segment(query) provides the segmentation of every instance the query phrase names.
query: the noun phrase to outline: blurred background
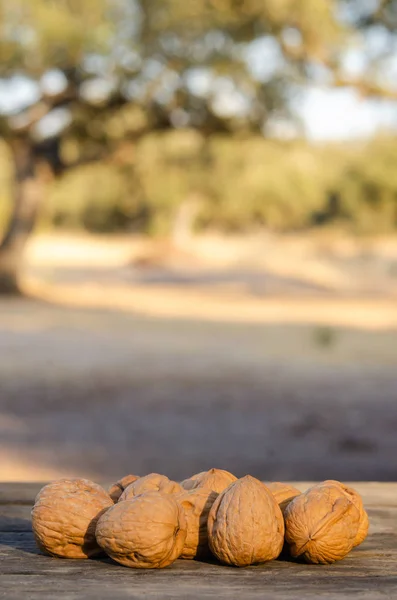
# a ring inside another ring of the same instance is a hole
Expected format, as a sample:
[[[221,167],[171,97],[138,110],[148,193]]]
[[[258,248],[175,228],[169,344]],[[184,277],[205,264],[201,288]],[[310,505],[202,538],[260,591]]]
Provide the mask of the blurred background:
[[[213,467],[225,468],[240,476],[248,473],[266,480],[310,479],[397,480],[397,0],[33,0],[0,1],[0,480],[43,480],[72,475],[104,480],[157,471],[177,479]]]

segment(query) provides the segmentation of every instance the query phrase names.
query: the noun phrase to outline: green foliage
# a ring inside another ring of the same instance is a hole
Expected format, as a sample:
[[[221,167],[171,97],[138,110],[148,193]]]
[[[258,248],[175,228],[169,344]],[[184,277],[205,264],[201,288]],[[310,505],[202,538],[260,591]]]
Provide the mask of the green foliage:
[[[365,147],[350,145],[312,147],[304,141],[283,143],[254,136],[243,138],[218,135],[206,139],[195,130],[175,131],[149,134],[127,150],[122,163],[102,162],[74,169],[52,185],[42,220],[42,226],[103,232],[120,231],[139,231],[155,235],[171,235],[179,210],[193,198],[199,198],[199,211],[192,227],[199,229],[211,228],[226,231],[246,231],[261,227],[276,231],[302,230],[318,226],[343,226],[353,233],[379,233],[395,230],[397,225],[397,176],[394,166],[397,160],[397,140],[390,138],[375,139]],[[0,203],[0,227],[9,209],[11,173],[2,188],[5,201]],[[0,158],[0,172],[6,174],[6,162],[4,153]]]
[[[190,129],[160,134],[151,134],[145,138],[138,144],[137,151],[136,171],[141,185],[142,195],[150,217],[147,225],[150,233],[157,234],[169,234],[178,208],[193,194],[205,190],[206,184],[204,145],[204,138],[197,132]]]
[[[83,167],[71,171],[61,180],[55,183],[47,203],[45,218],[56,226],[68,229],[84,228],[90,231],[98,232],[121,229],[126,218],[124,214],[126,199],[124,191],[124,180],[118,170],[106,165],[101,164]]]
[[[208,203],[206,218],[208,223],[217,222],[222,226],[235,230],[245,230],[255,225],[260,225],[277,230],[293,229],[307,227],[310,222],[310,215],[321,208],[326,192],[327,177],[326,166],[321,156],[317,156],[305,143],[284,143],[269,141],[257,137],[243,140],[215,139],[209,144],[213,168],[213,176],[210,180],[210,188],[213,201]]]
[[[0,28],[1,36],[0,47],[1,61],[0,70],[6,73],[25,73],[32,76],[40,76],[46,69],[54,67],[67,68],[79,65],[86,52],[97,52],[109,50],[109,43],[115,26],[108,17],[109,5],[108,0],[58,0],[54,1],[42,0],[16,0],[11,3],[7,0],[0,0]]]
[[[395,230],[397,223],[397,139],[389,138],[379,138],[366,145],[356,154],[347,167],[341,174],[339,184],[339,216],[353,225],[356,231],[362,233],[369,233],[374,232],[383,233]]]
[[[60,157],[56,148],[45,159],[57,173],[63,169],[67,172],[52,185],[42,219],[42,224],[99,231],[136,230],[163,235],[171,232],[182,207],[193,201],[200,205],[194,227],[239,231],[262,227],[283,232],[340,222],[358,233],[394,230],[397,218],[396,141],[379,138],[363,148],[329,146],[313,148],[303,141],[281,142],[263,139],[274,117],[291,117],[291,99],[308,80],[338,81],[338,66],[350,42],[363,43],[361,33],[381,24],[392,33],[396,0],[373,3],[345,0],[0,0],[0,74],[4,79],[16,74],[38,82],[51,69],[61,69],[66,81],[64,91],[52,95],[38,86],[38,98],[32,100],[34,110],[22,111],[22,119],[1,116],[1,132],[9,141],[22,134],[27,145],[40,150],[36,121],[60,106],[68,113],[68,123],[60,134],[62,151]],[[0,168],[0,220],[4,221],[9,213],[12,169]],[[225,111],[225,100],[238,102],[238,111]],[[127,141],[130,145],[121,160],[113,158]],[[246,57],[256,47],[257,69]],[[71,168],[72,163],[97,160],[96,164]],[[197,77],[204,79],[204,89],[197,89]],[[98,96],[89,97],[95,84]]]
[[[172,0],[0,0],[0,74],[7,77],[17,74],[38,81],[49,69],[61,69],[68,82],[68,94],[73,95],[71,129],[75,130],[81,144],[95,139],[102,142],[114,143],[113,131],[118,111],[126,104],[142,108],[147,121],[148,130],[174,126],[179,117],[187,125],[208,131],[262,131],[275,113],[285,115],[290,113],[290,89],[312,78],[313,66],[321,64],[328,67],[336,61],[345,43],[344,28],[336,15],[337,0],[213,0],[185,2]],[[92,82],[98,86],[98,80],[109,86],[107,97],[93,101],[87,99],[87,83]],[[241,107],[237,114],[225,114],[215,101],[232,94]],[[255,43],[269,42],[263,47],[260,68],[255,70],[247,57]],[[206,77],[211,90],[199,91],[191,84],[198,70]],[[137,134],[127,127],[123,135]]]

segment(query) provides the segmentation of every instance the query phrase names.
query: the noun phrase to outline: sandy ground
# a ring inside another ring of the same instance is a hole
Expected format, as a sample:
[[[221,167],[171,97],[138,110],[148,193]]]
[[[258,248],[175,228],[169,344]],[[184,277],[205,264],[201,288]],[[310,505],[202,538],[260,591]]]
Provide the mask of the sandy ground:
[[[89,254],[76,242],[74,258],[47,242],[31,251],[25,283],[31,299],[0,300],[0,480],[41,480],[66,475],[83,475],[104,481],[128,473],[162,472],[177,478],[214,466],[227,468],[239,475],[249,472],[264,479],[298,479],[397,480],[397,305],[393,296],[393,277],[389,277],[387,293],[375,294],[367,284],[367,293],[353,294],[352,286],[331,287],[324,274],[321,287],[315,276],[298,277],[298,266],[291,266],[287,275],[231,258],[227,253],[214,264],[207,259],[191,263],[185,254],[177,264],[156,265],[144,270],[131,266],[131,245],[99,245]]]

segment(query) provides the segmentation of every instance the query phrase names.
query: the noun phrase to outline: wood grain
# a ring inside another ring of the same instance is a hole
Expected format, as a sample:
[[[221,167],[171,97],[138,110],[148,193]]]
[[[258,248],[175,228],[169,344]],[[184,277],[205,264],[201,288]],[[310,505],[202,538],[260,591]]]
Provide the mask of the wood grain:
[[[85,598],[142,598],[155,599],[188,598],[192,600],[210,598],[265,598],[280,600],[300,598],[333,598],[342,599],[359,596],[360,600],[397,597],[397,484],[364,483],[355,485],[362,495],[369,513],[371,525],[369,538],[344,560],[329,566],[306,565],[280,560],[273,561],[264,565],[242,569],[221,566],[216,563],[202,563],[194,561],[178,561],[168,568],[156,571],[127,569],[114,563],[109,559],[87,560],[61,560],[41,555],[34,542],[30,521],[30,510],[40,484],[0,484],[0,598],[14,600],[24,597],[34,600],[56,598],[70,599]],[[309,483],[293,483],[300,489],[305,489]]]

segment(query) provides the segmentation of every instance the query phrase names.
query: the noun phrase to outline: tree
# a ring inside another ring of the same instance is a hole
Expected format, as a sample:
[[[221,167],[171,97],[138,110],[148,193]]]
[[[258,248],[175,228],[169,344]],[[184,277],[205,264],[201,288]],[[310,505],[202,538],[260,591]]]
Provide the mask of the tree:
[[[8,142],[14,158],[15,168],[14,207],[8,228],[0,246],[0,291],[4,293],[14,293],[19,291],[18,276],[24,245],[34,226],[43,193],[43,187],[48,179],[61,173],[63,166],[60,153],[61,135],[41,136],[40,127],[47,115],[66,106],[78,101],[79,74],[78,69],[85,54],[90,51],[104,51],[112,33],[111,23],[104,19],[106,4],[100,1],[70,2],[31,2],[23,0],[12,5],[2,0],[0,10],[1,41],[0,45],[1,75],[10,84],[16,76],[33,85],[32,98],[27,106],[12,107],[3,117],[0,124],[0,133]],[[45,91],[43,77],[54,65],[65,78],[59,92],[49,94]]]
[[[46,183],[81,162],[95,160],[118,151],[122,144],[131,143],[149,131],[189,126],[209,135],[215,132],[266,132],[273,120],[291,118],[291,97],[308,79],[336,73],[341,61],[351,27],[369,27],[365,22],[351,24],[338,16],[339,1],[335,0],[202,0],[187,2],[175,0],[13,0],[0,0],[0,77],[12,86],[17,78],[31,84],[32,92],[28,104],[3,111],[0,132],[11,148],[15,164],[15,197],[13,214],[0,247],[0,293],[19,291],[18,277],[24,245],[34,226]],[[347,0],[343,3],[357,16],[357,7]],[[66,142],[75,149],[67,156],[64,151]]]

